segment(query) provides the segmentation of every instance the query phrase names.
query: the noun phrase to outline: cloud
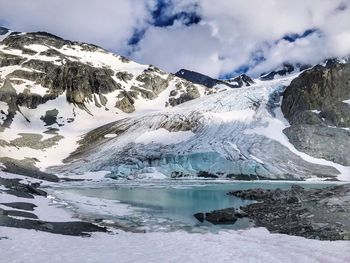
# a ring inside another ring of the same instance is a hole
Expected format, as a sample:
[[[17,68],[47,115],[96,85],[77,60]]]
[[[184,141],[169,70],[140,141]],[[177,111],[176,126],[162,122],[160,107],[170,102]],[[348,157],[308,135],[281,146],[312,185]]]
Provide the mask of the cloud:
[[[241,71],[254,75],[273,69],[286,61],[290,62],[315,63],[332,56],[342,56],[350,54],[350,0],[237,0],[117,0],[77,0],[73,1],[67,0],[54,1],[46,0],[23,1],[17,0],[0,0],[1,11],[0,19],[6,26],[22,31],[45,30],[67,38],[94,43],[127,56],[141,63],[154,64],[168,71],[174,72],[182,68],[186,68],[204,73],[213,77],[232,76]]]
[[[328,57],[346,55],[350,53],[350,45],[349,41],[350,25],[349,1],[331,0],[313,0],[303,1],[299,0],[289,1],[267,0],[262,1],[256,0],[234,1],[216,0],[214,5],[212,0],[189,1],[192,5],[196,4],[196,11],[201,19],[199,24],[187,26],[182,24],[173,25],[166,28],[147,30],[131,57],[139,61],[157,64],[169,71],[175,71],[182,67],[186,67],[192,70],[196,70],[215,77],[233,75],[237,72],[246,71],[253,75],[258,75],[263,72],[270,70],[284,62],[316,63]],[[179,0],[173,9],[183,10],[184,1]]]
[[[1,11],[0,18],[4,25],[14,30],[21,31],[47,31],[69,39],[89,42],[100,45],[108,49],[115,50],[120,50],[124,48],[134,29],[143,25],[147,19],[151,19],[148,7],[154,1],[124,0],[73,0],[61,0],[57,1],[45,0],[35,0],[31,1],[21,0],[0,0]]]

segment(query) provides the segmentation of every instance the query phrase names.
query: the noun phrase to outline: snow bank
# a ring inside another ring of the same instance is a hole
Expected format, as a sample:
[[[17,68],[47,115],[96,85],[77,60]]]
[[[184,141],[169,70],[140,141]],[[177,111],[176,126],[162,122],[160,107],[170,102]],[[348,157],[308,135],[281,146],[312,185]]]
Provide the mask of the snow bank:
[[[205,234],[180,232],[162,233],[152,233],[140,234],[121,232],[117,234],[107,234],[101,233],[95,234],[90,238],[73,237],[20,229],[0,227],[0,234],[9,238],[0,240],[0,248],[1,256],[8,262],[82,262],[145,262],[193,262],[278,262],[290,263],[299,262],[320,262],[324,263],[331,262],[350,262],[350,241],[321,241],[270,233],[262,228],[239,231],[223,231],[218,234],[209,233]]]

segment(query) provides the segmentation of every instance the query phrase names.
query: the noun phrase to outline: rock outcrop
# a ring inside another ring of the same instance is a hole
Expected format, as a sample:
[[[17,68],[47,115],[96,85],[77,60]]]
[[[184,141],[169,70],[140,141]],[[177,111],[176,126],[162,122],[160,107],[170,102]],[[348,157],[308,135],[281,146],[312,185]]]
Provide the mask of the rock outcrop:
[[[245,213],[244,216],[254,220],[256,226],[266,227],[269,231],[274,232],[292,235],[302,236],[308,238],[326,240],[350,240],[350,220],[348,216],[350,209],[350,184],[337,186],[320,189],[306,189],[297,185],[293,185],[290,190],[282,190],[278,189],[274,190],[259,189],[241,190],[227,193],[243,199],[253,200],[258,202],[240,208]]]
[[[283,94],[282,107],[283,113],[292,126],[284,130],[284,132],[297,149],[316,157],[325,159],[348,166],[350,165],[350,104],[345,102],[350,99],[350,63],[340,63],[333,60],[328,60],[325,65],[318,65],[304,72],[298,77],[292,81],[290,85]]]
[[[225,208],[227,209],[214,210],[210,212],[202,213],[198,213],[194,214],[194,216],[198,221],[203,222],[205,220],[213,224],[234,224],[242,214],[238,212],[235,208]]]

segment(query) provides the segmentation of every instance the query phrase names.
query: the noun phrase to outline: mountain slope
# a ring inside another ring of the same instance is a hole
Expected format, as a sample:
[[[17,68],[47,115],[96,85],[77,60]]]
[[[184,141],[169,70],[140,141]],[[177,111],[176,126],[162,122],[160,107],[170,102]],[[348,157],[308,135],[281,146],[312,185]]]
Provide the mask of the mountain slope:
[[[10,165],[14,169],[39,169],[63,175],[71,175],[94,171],[104,171],[112,177],[143,178],[151,175],[161,177],[187,177],[191,176],[245,179],[293,179],[301,180],[316,177],[349,180],[350,170],[348,162],[348,100],[349,74],[347,61],[331,61],[311,68],[305,71],[293,70],[267,78],[253,80],[244,75],[215,85],[211,88],[196,84],[163,71],[151,65],[141,65],[92,45],[65,40],[45,32],[27,33],[17,33],[0,29],[0,161],[8,170]]]
[[[162,71],[151,65],[140,65],[123,57],[112,54],[94,45],[64,40],[56,36],[44,32],[28,33],[16,33],[2,29],[2,35],[0,45],[0,144],[1,148],[0,158],[10,157],[19,160],[25,158],[40,167],[46,167],[53,164],[58,164],[60,159],[66,156],[77,147],[76,142],[82,134],[103,124],[123,118],[131,113],[136,114],[141,111],[165,109],[195,98],[208,94],[209,89],[200,85],[196,85],[168,73]]]
[[[165,112],[147,113],[137,117],[124,119],[99,128],[88,133],[82,141],[78,150],[65,160],[67,165],[53,168],[52,171],[63,173],[80,173],[103,170],[110,172],[110,176],[136,178],[146,176],[153,171],[171,177],[184,177],[191,176],[240,178],[253,179],[304,179],[312,177],[336,177],[341,171],[341,178],[345,178],[350,169],[346,167],[321,159],[314,158],[296,150],[282,132],[288,125],[282,115],[278,101],[283,90],[296,75],[283,79],[259,82],[254,85],[240,89],[232,89],[185,103]]]

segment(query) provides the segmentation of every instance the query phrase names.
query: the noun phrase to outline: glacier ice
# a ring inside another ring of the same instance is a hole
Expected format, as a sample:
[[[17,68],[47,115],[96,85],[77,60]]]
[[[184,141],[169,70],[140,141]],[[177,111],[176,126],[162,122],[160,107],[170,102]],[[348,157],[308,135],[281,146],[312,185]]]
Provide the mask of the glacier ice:
[[[340,172],[333,167],[323,165],[306,161],[282,143],[273,137],[259,134],[256,129],[269,129],[270,122],[276,118],[275,109],[279,107],[280,94],[294,77],[290,76],[286,78],[269,81],[260,81],[249,87],[224,91],[194,100],[165,111],[157,112],[148,112],[110,124],[104,129],[90,132],[87,136],[97,136],[95,141],[89,142],[82,140],[82,150],[78,151],[66,160],[66,165],[52,168],[53,171],[61,173],[82,173],[89,171],[109,170],[111,177],[136,177],[143,173],[144,169],[152,168],[157,172],[170,177],[185,177],[202,175],[216,177],[222,177],[256,179],[303,179],[316,176],[321,177],[336,176]],[[138,140],[150,134],[157,135],[158,130],[167,130],[169,135],[169,142],[165,143],[163,138],[159,140]],[[187,132],[192,135],[182,140],[172,140],[170,135]],[[282,130],[269,130],[283,136]],[[103,136],[112,133],[119,134],[115,137]]]

